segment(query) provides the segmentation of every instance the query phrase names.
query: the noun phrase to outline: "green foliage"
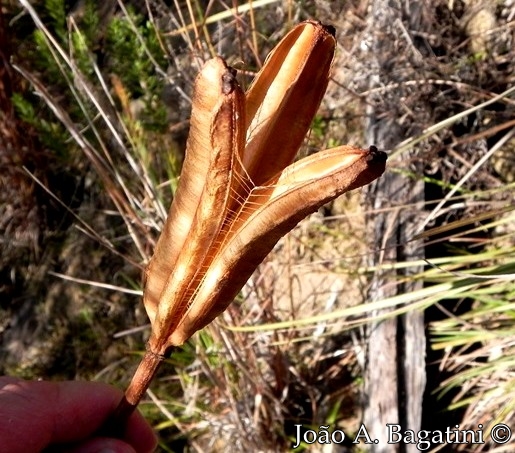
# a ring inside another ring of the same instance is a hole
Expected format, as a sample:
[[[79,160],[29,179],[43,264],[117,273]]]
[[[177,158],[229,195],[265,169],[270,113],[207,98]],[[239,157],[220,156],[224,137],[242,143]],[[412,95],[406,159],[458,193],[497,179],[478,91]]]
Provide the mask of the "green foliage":
[[[34,46],[28,50],[27,60],[34,66],[34,69],[41,73],[46,79],[51,80],[61,89],[65,89],[67,86],[63,79],[61,71],[55,62],[55,58],[50,51],[46,38],[41,30],[37,29],[32,36]]]
[[[104,74],[117,74],[121,81],[130,101],[138,99],[143,101],[143,108],[137,119],[144,130],[163,132],[167,126],[167,112],[160,98],[163,88],[162,76],[156,73],[155,60],[161,65],[165,63],[154,28],[140,16],[130,12],[130,17],[113,17],[105,27],[101,27],[97,3],[90,0],[86,1],[80,16],[71,21],[68,30],[64,0],[46,0],[43,6],[46,25],[64,53],[69,56],[71,64],[67,63],[48,39],[42,29],[35,29],[30,38],[24,45],[23,53],[26,61],[30,62],[31,68],[50,93],[55,93],[60,107],[66,110],[71,119],[78,124],[85,124],[84,114],[92,118],[98,114],[97,108],[87,94],[79,92],[80,84],[76,83],[79,78],[98,93],[100,88],[95,70],[97,55],[104,55],[104,63],[100,68]],[[64,133],[61,124],[41,102],[41,110],[37,113],[28,111],[29,105],[36,105],[40,102],[30,98],[24,102],[19,95],[15,101],[18,110],[23,119],[39,132],[41,141],[53,150],[62,149],[63,140],[68,140],[69,135]],[[105,43],[105,47],[99,47],[100,43]],[[81,97],[78,103],[77,95]]]
[[[311,125],[311,137],[312,137],[318,140],[322,140],[325,137],[326,133],[327,126],[327,122],[321,115],[317,114],[314,118]]]
[[[310,136],[310,140],[315,148],[320,149],[333,148],[341,145],[341,143],[333,138],[331,138],[330,129],[330,121],[329,121],[321,115],[317,114],[314,118],[311,125]]]
[[[66,28],[66,19],[65,2],[62,0],[45,0],[44,7],[45,11],[48,15],[50,19],[49,21],[53,32],[59,39],[61,42],[65,42],[67,33]]]
[[[111,71],[120,78],[131,99],[143,99],[144,107],[141,117],[143,126],[147,129],[163,131],[167,124],[167,118],[166,111],[159,99],[163,89],[163,80],[155,71],[155,60],[161,67],[166,63],[152,24],[129,10],[129,17],[115,17],[108,26],[106,36],[106,52],[109,56]]]
[[[18,115],[22,120],[36,129],[39,139],[46,149],[52,150],[59,157],[66,157],[68,148],[66,145],[69,135],[60,122],[47,120],[36,111],[34,106],[35,102],[32,102],[19,93],[14,93],[11,99]]]
[[[71,34],[71,46],[73,49],[73,56],[76,64],[82,76],[86,76],[89,80],[93,77],[94,73],[94,69],[92,59],[90,54],[88,45],[85,39],[84,40],[84,35],[75,32]]]
[[[22,120],[30,124],[35,124],[36,120],[36,115],[34,107],[32,103],[31,103],[20,94],[18,93],[14,93],[12,99],[14,105],[18,115]]]
[[[91,0],[87,0],[85,5],[84,12],[81,22],[81,28],[84,34],[85,40],[88,47],[93,47],[98,36],[100,28],[99,27],[100,23],[99,16],[97,11],[98,3]]]

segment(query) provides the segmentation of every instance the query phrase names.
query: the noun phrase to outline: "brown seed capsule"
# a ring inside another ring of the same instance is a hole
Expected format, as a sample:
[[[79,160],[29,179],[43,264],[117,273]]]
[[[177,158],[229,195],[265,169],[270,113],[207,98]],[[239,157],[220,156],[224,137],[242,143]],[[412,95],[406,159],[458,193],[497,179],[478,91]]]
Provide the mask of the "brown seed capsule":
[[[187,295],[195,281],[206,255],[211,251],[212,245],[225,219],[225,207],[233,189],[235,175],[233,169],[238,167],[244,145],[244,96],[235,78],[234,73],[220,57],[207,62],[196,80],[192,103],[191,126],[181,178],[168,218],[147,271],[144,304],[153,323],[156,311],[161,313],[153,329],[159,332],[173,329],[188,303]]]
[[[384,172],[386,160],[386,154],[375,149],[365,150],[349,146],[341,146],[308,157],[286,168],[279,177],[272,179],[270,185],[264,185],[253,190],[234,221],[234,234],[229,237],[214,259],[200,284],[194,302],[170,338],[170,344],[180,345],[196,331],[208,324],[217,316],[226,309],[248,279],[254,270],[272,249],[280,238],[290,231],[299,221],[331,200],[348,191],[367,184],[374,180]]]
[[[190,132],[179,186],[154,255],[147,269],[144,302],[152,324],[152,331],[147,350],[119,407],[117,417],[126,419],[144,393],[163,358],[226,309],[255,269],[282,236],[306,216],[344,192],[367,184],[381,175],[385,169],[386,155],[372,147],[368,150],[345,146],[321,152],[291,164],[307,132],[326,89],[335,48],[334,30],[311,20],[298,25],[272,51],[248,92],[244,96],[234,77],[234,73],[220,57],[208,61],[195,81]]]
[[[333,28],[314,21],[306,21],[293,28],[280,42],[268,56],[263,67],[257,75],[246,95],[247,144],[244,155],[244,165],[249,176],[255,185],[260,185],[275,175],[278,171],[291,163],[295,157],[309,129],[326,90],[336,45]]]

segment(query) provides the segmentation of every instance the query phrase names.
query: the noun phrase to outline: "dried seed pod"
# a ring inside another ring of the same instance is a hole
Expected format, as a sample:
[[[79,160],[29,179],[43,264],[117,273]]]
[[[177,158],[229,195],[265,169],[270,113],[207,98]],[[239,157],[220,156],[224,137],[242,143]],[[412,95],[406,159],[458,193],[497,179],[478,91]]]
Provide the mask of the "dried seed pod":
[[[238,97],[237,103],[242,110],[243,101],[240,89],[237,85],[233,74],[221,58],[215,58],[207,62],[195,80],[192,102],[190,126],[185,158],[178,187],[166,221],[158,241],[152,258],[145,273],[145,285],[144,304],[151,321],[153,321],[162,292],[190,232],[211,166],[212,155],[211,148],[211,134],[221,109],[227,114],[231,109],[226,104],[234,102],[227,97]],[[233,87],[235,92],[230,92]]]
[[[385,168],[386,155],[373,147],[367,150],[346,146],[324,151],[291,164],[307,132],[326,89],[335,48],[334,29],[309,20],[297,26],[272,51],[248,92],[244,96],[233,75],[221,57],[208,61],[195,81],[190,132],[180,181],[169,215],[146,274],[144,302],[152,324],[152,331],[147,350],[114,416],[114,420],[125,420],[143,395],[160,363],[173,347],[179,345],[225,310],[257,266],[271,250],[278,240],[306,216],[344,192],[369,183],[381,175]]]
[[[171,208],[153,257],[147,269],[144,303],[150,318],[154,325],[156,311],[161,312],[155,330],[157,335],[171,329],[179,321],[181,314],[188,302],[186,296],[198,273],[207,254],[211,252],[212,243],[219,231],[226,216],[227,201],[234,190],[235,171],[239,168],[245,140],[244,121],[244,95],[235,78],[233,70],[220,58],[214,58],[205,64],[195,82],[192,104],[191,124],[184,163],[178,188]]]
[[[333,28],[314,21],[306,21],[293,28],[270,53],[246,94],[247,144],[244,155],[244,166],[250,178],[255,185],[261,185],[292,162],[308,131],[326,90],[336,45]]]
[[[271,180],[271,184],[258,187],[253,190],[234,221],[234,234],[230,235],[217,254],[199,287],[194,302],[168,341],[173,345],[180,345],[194,333],[208,324],[217,316],[226,309],[255,269],[272,249],[280,238],[290,231],[297,223],[329,201],[346,192],[367,184],[379,177],[384,172],[387,155],[373,147],[368,150],[347,146],[342,146],[307,157],[285,169],[282,173]]]
[[[145,272],[145,281],[144,304],[151,321],[153,321],[164,285],[175,266],[179,254],[189,233],[204,186],[206,176],[209,170],[210,152],[208,140],[211,124],[206,118],[215,113],[220,103],[221,88],[212,90],[210,86],[219,86],[220,82],[213,84],[220,65],[220,61],[209,61],[196,78],[192,98],[192,108],[189,133],[185,156],[178,187],[166,221],[155,248],[153,256]]]

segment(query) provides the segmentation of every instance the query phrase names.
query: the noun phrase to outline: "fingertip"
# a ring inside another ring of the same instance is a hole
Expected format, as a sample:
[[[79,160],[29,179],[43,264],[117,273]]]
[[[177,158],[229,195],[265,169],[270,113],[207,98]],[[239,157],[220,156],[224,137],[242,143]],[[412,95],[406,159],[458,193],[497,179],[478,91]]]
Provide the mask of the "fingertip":
[[[140,452],[125,442],[121,440],[106,438],[96,438],[85,442],[79,446],[76,447],[71,450],[70,449],[70,453],[140,453]]]
[[[140,453],[149,453],[155,451],[158,443],[158,440],[155,432],[139,411],[135,411],[131,416],[128,421],[124,439],[132,445]]]

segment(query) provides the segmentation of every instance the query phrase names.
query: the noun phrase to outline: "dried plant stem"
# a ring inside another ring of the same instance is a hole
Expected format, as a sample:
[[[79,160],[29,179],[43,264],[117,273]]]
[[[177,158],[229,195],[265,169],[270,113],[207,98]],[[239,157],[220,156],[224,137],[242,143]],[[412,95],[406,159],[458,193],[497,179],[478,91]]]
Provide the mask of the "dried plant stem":
[[[145,354],[140,362],[136,371],[122,399],[115,410],[101,428],[101,434],[120,437],[124,434],[129,418],[136,408],[145,393],[163,361],[170,356],[172,350],[168,351],[166,355],[157,354],[153,352],[147,347]]]

